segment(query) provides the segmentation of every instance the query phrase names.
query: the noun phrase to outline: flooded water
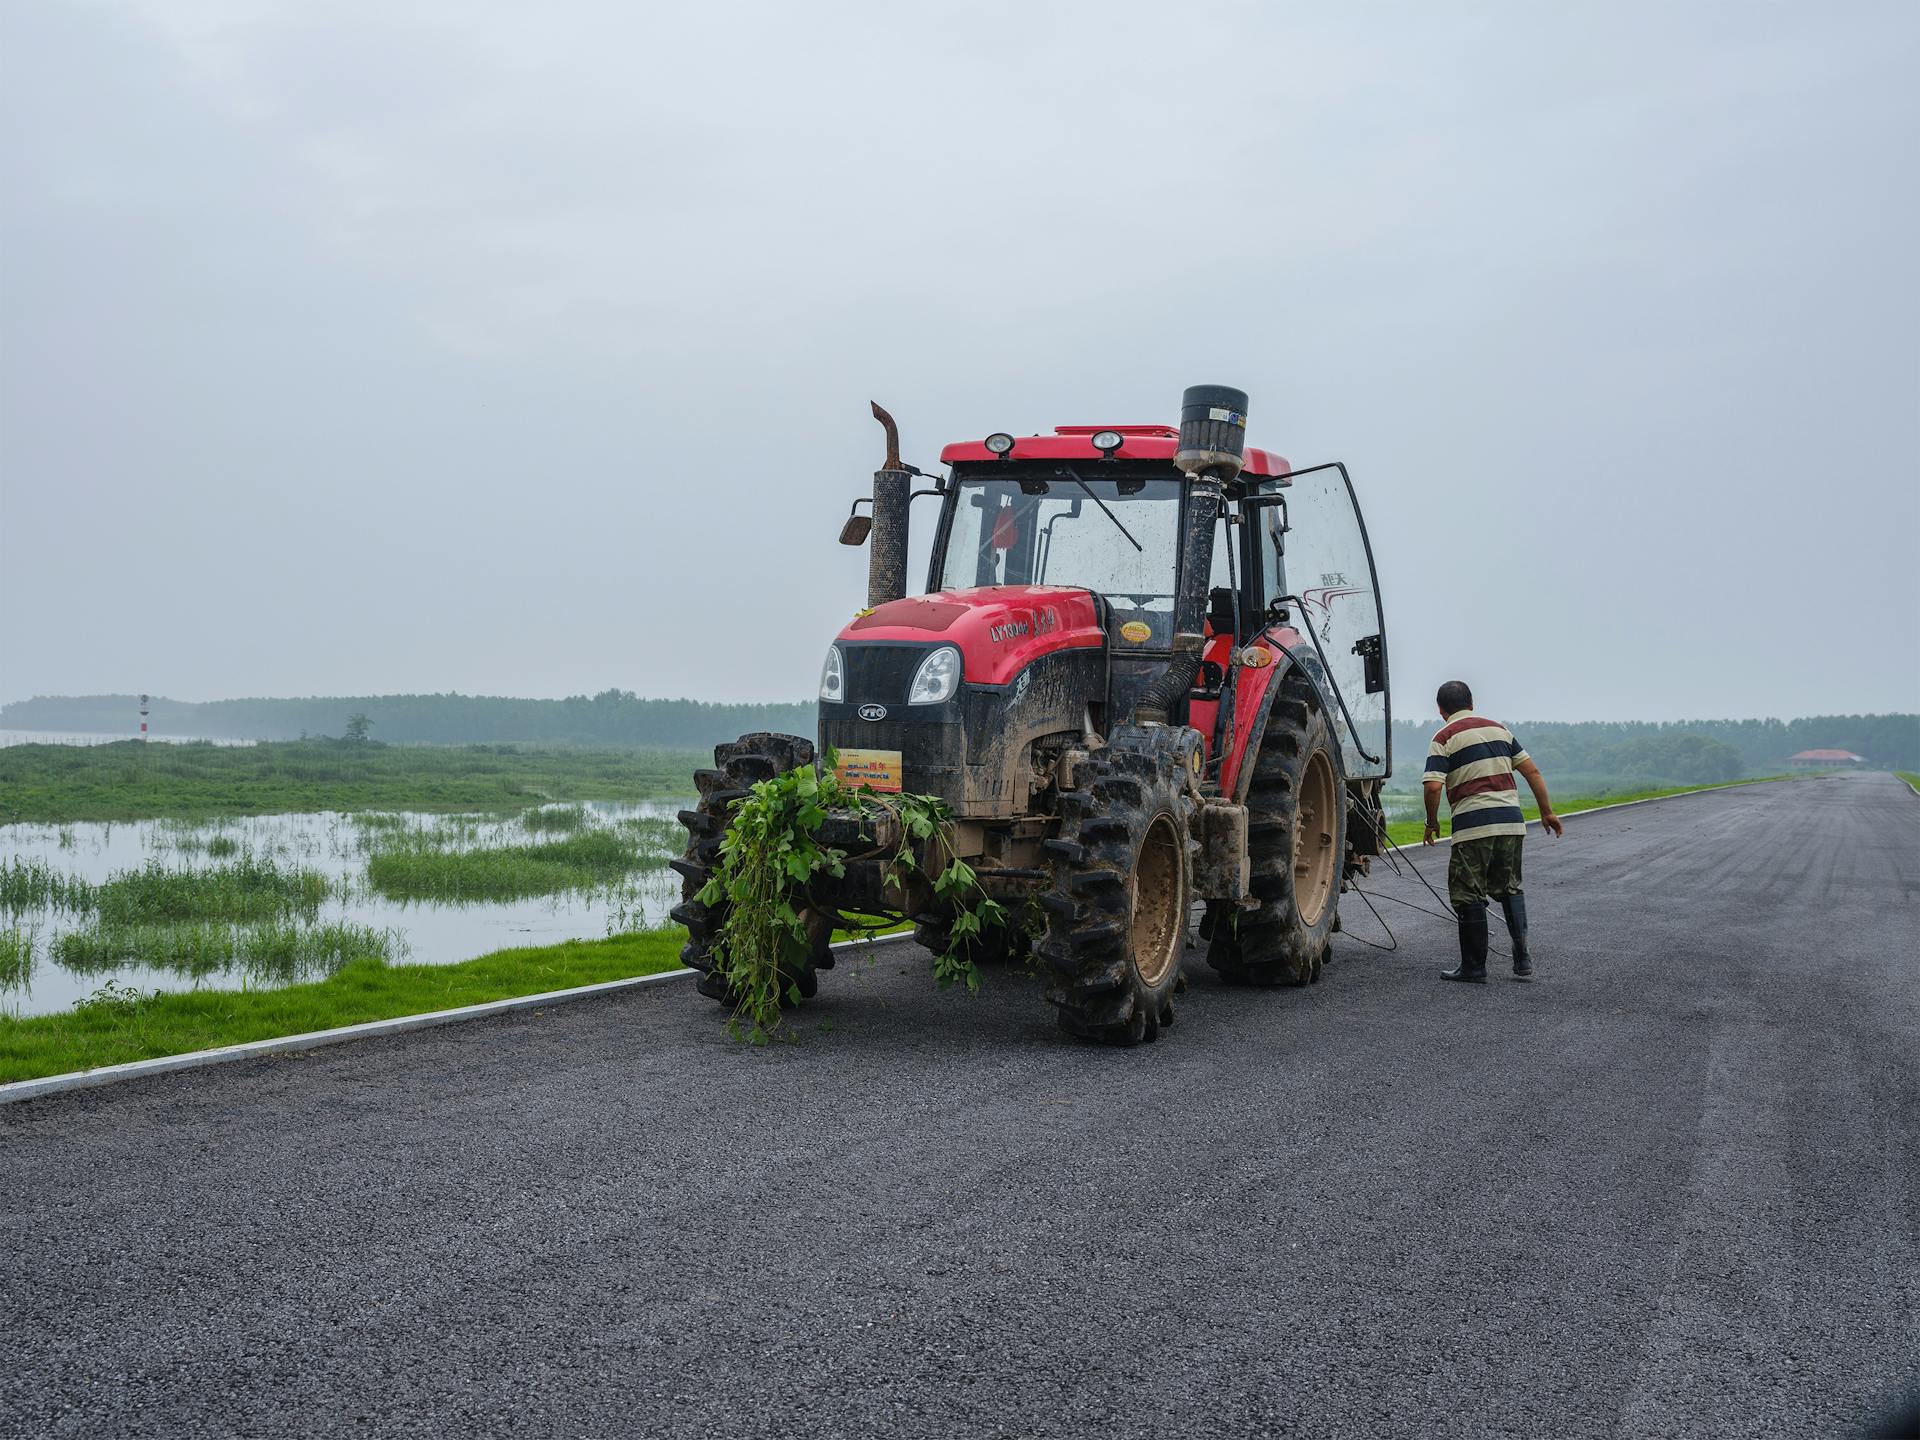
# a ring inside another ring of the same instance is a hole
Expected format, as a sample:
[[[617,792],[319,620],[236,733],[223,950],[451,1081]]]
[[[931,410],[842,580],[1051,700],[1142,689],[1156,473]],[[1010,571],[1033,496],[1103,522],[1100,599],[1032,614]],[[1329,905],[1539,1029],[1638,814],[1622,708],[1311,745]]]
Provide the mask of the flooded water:
[[[510,901],[399,901],[377,894],[365,879],[368,856],[387,834],[413,834],[447,850],[535,844],[557,836],[530,832],[522,815],[384,815],[321,813],[239,818],[202,822],[160,821],[0,825],[0,864],[38,861],[65,876],[95,884],[155,862],[169,869],[201,869],[249,856],[287,869],[317,871],[332,883],[313,924],[339,920],[394,933],[396,962],[442,964],[466,960],[498,949],[604,937],[664,920],[678,897],[679,877],[659,862],[593,890]],[[236,966],[196,977],[140,964],[76,974],[59,965],[51,953],[58,935],[87,927],[93,917],[43,909],[0,916],[0,933],[14,928],[33,937],[32,962],[21,975],[0,972],[0,1012],[24,1015],[66,1010],[107,983],[147,990],[262,988],[264,981]],[[630,804],[592,802],[576,808],[585,811],[585,829],[610,828],[632,837],[641,854],[661,862],[679,846],[665,826],[690,799]]]
[[[1389,822],[1418,821],[1424,817],[1424,799],[1418,791],[1385,791],[1381,797],[1381,805]]]

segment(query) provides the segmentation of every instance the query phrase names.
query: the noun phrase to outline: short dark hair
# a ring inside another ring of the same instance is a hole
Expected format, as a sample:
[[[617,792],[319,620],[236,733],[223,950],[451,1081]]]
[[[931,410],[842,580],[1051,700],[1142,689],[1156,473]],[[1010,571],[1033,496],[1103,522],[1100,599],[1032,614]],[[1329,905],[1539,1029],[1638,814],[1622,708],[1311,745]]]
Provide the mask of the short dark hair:
[[[1450,714],[1472,707],[1474,703],[1472,693],[1465,681],[1451,680],[1439,686],[1436,697],[1436,703],[1443,713]]]

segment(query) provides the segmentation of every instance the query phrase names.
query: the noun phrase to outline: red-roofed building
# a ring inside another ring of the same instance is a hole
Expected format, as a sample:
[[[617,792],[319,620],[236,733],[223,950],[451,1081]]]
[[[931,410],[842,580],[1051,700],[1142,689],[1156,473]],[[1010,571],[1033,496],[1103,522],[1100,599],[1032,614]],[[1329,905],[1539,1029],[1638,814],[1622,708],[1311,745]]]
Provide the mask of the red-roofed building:
[[[1841,766],[1862,765],[1866,763],[1865,758],[1851,752],[1835,749],[1809,749],[1789,757],[1787,764],[1799,768],[1830,768]]]

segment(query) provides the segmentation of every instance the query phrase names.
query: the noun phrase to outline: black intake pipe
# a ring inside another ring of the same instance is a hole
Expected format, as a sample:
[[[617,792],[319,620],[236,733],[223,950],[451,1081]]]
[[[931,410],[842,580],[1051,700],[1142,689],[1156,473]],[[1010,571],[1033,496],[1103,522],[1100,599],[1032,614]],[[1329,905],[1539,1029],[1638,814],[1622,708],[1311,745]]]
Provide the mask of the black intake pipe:
[[[1173,654],[1167,666],[1149,683],[1136,703],[1133,719],[1138,723],[1167,724],[1177,703],[1191,690],[1201,664],[1213,544],[1223,497],[1220,479],[1200,474],[1189,481],[1187,506],[1188,522],[1182,541],[1180,561],[1182,582],[1175,598]]]
[[[1133,720],[1141,724],[1168,724],[1175,708],[1191,689],[1201,663],[1214,540],[1223,501],[1223,483],[1236,477],[1243,466],[1247,395],[1225,385],[1188,387],[1183,396],[1179,445],[1174,464],[1188,475],[1187,528],[1182,538],[1179,587],[1175,598],[1173,654],[1167,666],[1147,686],[1134,707]]]

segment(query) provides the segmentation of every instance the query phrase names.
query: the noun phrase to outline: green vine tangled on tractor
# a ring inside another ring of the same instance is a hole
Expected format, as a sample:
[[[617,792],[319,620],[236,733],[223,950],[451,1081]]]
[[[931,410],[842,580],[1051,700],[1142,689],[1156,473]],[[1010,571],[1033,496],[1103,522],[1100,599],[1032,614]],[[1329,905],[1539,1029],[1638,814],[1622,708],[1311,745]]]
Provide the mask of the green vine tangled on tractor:
[[[917,872],[926,876],[935,894],[953,910],[948,945],[934,960],[934,976],[943,988],[960,981],[977,993],[982,977],[969,945],[989,928],[1008,925],[1007,909],[984,893],[974,869],[952,851],[947,805],[937,797],[850,787],[839,779],[832,751],[820,766],[804,765],[753,785],[732,809],[713,872],[696,898],[706,906],[727,905],[726,919],[713,944],[713,966],[735,1000],[728,1028],[757,1045],[766,1043],[780,1027],[782,1007],[800,1003],[800,987],[789,977],[805,963],[812,940],[802,912],[810,908],[806,891],[816,876],[842,877],[847,853],[821,842],[818,831],[832,812],[852,812],[871,819],[890,816],[901,839],[886,863],[889,878],[902,885]],[[879,927],[835,914],[838,927],[871,932]]]

